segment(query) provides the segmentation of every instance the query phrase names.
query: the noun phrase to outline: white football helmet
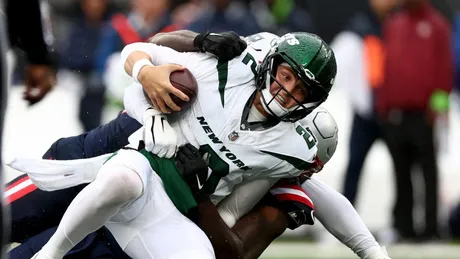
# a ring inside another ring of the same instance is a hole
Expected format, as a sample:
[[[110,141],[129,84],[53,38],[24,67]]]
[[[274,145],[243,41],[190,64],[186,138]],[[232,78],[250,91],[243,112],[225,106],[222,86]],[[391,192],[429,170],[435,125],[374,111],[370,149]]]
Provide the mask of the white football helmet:
[[[316,173],[320,171],[323,167],[331,158],[335,152],[338,142],[338,128],[337,124],[331,114],[324,108],[319,107],[314,110],[306,117],[298,121],[312,133],[318,148],[317,153],[317,157],[319,161],[318,165],[307,172],[308,173]]]

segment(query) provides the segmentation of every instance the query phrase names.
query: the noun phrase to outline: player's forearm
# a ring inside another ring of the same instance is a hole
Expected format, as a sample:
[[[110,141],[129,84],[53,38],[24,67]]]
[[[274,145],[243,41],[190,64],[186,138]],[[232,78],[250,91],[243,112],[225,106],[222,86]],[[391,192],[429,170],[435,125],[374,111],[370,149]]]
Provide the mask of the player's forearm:
[[[198,50],[194,44],[194,39],[199,34],[188,30],[179,30],[175,31],[166,33],[159,33],[149,39],[149,42],[152,43],[168,47],[180,52],[193,52]]]
[[[171,62],[165,62],[165,58],[167,50],[173,51],[171,49],[163,46],[159,46],[155,44],[150,43],[136,42],[125,46],[120,54],[122,63],[124,64],[124,68],[127,74],[133,77],[134,80],[136,81],[141,79],[143,70],[147,64],[142,65],[138,67],[136,72],[135,64],[139,61],[144,60],[148,60],[148,65],[159,65]],[[133,75],[134,72],[137,75]],[[134,77],[137,76],[137,78]]]
[[[217,259],[226,259],[245,258],[243,251],[243,243],[239,238],[227,225],[221,218],[215,205],[211,201],[207,200],[199,203],[197,207],[197,216],[196,223],[206,234],[212,243]]]
[[[239,220],[232,229],[232,230],[240,239],[243,243],[244,247],[244,254],[246,259],[258,258],[270,244],[270,243],[284,232],[288,226],[288,219],[286,214],[282,211],[274,207],[262,205],[263,206],[258,206]]]
[[[153,58],[153,54],[157,46],[165,46],[179,52],[194,52],[198,50],[195,46],[194,40],[198,34],[194,32],[186,30],[177,31],[165,33],[159,33],[149,39],[149,43],[135,43],[127,45],[123,50],[121,54],[123,60],[125,60],[124,67],[126,72],[132,77],[133,67],[136,62],[143,59],[147,59],[151,61],[156,65]]]
[[[133,68],[136,63],[137,62],[143,59],[151,60],[149,61],[152,62],[152,58],[151,57],[147,52],[140,50],[134,50],[128,54],[126,58],[126,60],[124,64],[124,68],[126,72],[129,76],[132,76],[133,70]],[[124,53],[122,51],[122,58]],[[125,51],[125,50],[126,49],[122,50]],[[141,74],[140,72],[139,75]]]
[[[184,60],[178,60],[176,55],[180,54],[169,47],[161,46],[151,43],[136,42],[125,46],[120,54],[122,63],[127,74],[133,78],[137,82],[143,82],[144,78],[149,75],[145,67],[152,66],[157,66],[165,64],[174,63],[180,64]]]

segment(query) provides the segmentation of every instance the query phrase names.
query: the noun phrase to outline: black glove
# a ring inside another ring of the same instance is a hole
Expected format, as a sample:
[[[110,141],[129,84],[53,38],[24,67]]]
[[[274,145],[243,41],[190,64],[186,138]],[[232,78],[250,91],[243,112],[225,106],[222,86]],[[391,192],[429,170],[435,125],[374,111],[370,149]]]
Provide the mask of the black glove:
[[[293,230],[303,225],[313,225],[315,221],[315,218],[313,214],[313,209],[301,203],[294,201],[280,201],[277,207],[282,210],[286,213],[289,219],[289,223],[288,228]]]
[[[278,183],[273,186],[269,193],[277,202],[271,205],[285,212],[288,218],[289,222],[288,228],[295,229],[302,225],[314,225],[315,218],[313,214],[314,210],[314,206],[313,202],[309,199],[307,194],[302,195],[300,192],[304,192],[300,187],[300,181],[298,177],[294,178],[286,179],[281,179]],[[299,191],[299,194],[295,193]]]
[[[226,61],[230,60],[239,55],[246,49],[247,45],[245,41],[241,39],[239,35],[233,31],[218,33],[211,33],[207,31],[196,36],[194,40],[194,45],[199,51],[204,52],[208,52],[213,54],[220,60]]]
[[[201,201],[209,199],[209,193],[207,193],[203,187],[208,177],[208,166],[202,157],[198,149],[190,144],[186,144],[183,146],[179,147],[176,156],[176,166],[181,174],[183,178],[188,184],[197,203]]]
[[[288,228],[293,230],[303,225],[313,225],[315,220],[313,213],[314,209],[302,203],[298,202],[294,200],[284,199],[281,200],[271,193],[269,192],[263,197],[259,203],[260,205],[269,206],[276,208],[284,212],[288,221]]]

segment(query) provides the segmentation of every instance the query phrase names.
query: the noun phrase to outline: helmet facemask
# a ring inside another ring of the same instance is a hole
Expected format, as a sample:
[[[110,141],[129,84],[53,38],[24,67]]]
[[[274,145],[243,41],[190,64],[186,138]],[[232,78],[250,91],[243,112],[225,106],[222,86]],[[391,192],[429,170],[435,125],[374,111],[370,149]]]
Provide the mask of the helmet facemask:
[[[265,110],[273,116],[281,121],[294,122],[303,118],[327,99],[328,93],[324,89],[319,82],[314,79],[314,75],[308,70],[303,68],[288,56],[282,53],[275,52],[274,48],[271,53],[264,60],[260,67],[257,82],[257,88],[261,95],[260,97]],[[296,99],[276,78],[277,70],[282,63],[287,63],[294,71],[296,76],[301,79],[301,80],[307,89],[306,99],[301,102]],[[287,96],[293,99],[298,104],[290,109],[285,108],[275,99],[281,91],[285,91]],[[277,82],[281,88],[273,95],[270,90],[270,89],[273,82]]]

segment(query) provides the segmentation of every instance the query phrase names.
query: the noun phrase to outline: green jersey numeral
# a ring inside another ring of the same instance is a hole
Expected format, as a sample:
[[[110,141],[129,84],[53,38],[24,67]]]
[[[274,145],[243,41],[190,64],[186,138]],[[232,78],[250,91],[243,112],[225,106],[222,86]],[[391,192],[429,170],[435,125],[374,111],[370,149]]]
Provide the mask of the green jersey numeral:
[[[310,132],[301,126],[300,125],[296,127],[296,129],[297,133],[302,136],[305,140],[309,149],[311,149],[316,143],[314,138]]]
[[[215,190],[221,178],[224,177],[229,174],[229,165],[223,159],[219,157],[215,151],[208,145],[206,144],[207,145],[202,145],[199,149],[201,154],[206,154],[206,152],[209,156],[209,167],[212,171],[210,176],[208,180],[206,182],[203,188],[207,188],[205,190],[209,193],[213,193]]]
[[[243,58],[242,62],[246,65],[248,65],[250,61],[251,62],[250,67],[253,73],[255,77],[257,73],[257,63],[255,59],[251,54],[247,53],[245,57]]]

